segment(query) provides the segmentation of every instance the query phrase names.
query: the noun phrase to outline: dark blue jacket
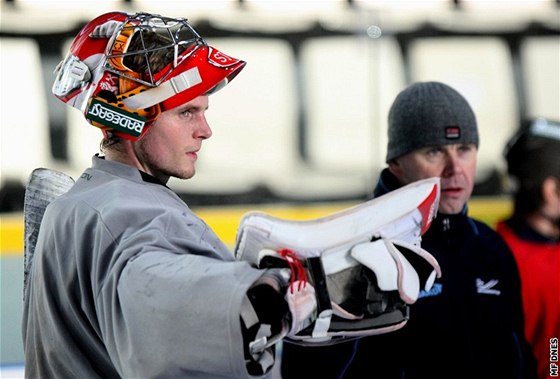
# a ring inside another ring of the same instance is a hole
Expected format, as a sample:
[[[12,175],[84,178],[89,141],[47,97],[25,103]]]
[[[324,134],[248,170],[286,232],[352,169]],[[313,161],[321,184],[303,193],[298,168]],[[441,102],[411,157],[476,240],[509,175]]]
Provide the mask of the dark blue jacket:
[[[495,231],[486,225],[467,216],[466,205],[461,214],[453,215],[438,215],[422,240],[422,247],[436,257],[442,269],[442,277],[437,280],[429,293],[423,292],[417,302],[411,306],[410,319],[405,327],[396,332],[325,347],[300,347],[285,342],[282,349],[282,369],[283,379],[311,377],[324,378],[394,378],[499,379],[535,378],[535,366],[533,357],[523,336],[523,318],[519,274],[511,251]],[[376,197],[400,187],[397,180],[388,170],[384,170],[374,193]]]

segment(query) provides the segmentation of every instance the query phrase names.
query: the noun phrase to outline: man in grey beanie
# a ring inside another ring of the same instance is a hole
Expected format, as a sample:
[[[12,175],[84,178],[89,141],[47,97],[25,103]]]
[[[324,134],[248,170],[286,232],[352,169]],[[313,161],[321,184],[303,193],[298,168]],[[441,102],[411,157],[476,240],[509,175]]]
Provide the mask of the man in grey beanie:
[[[420,82],[411,85],[398,94],[389,112],[387,161],[388,167],[382,171],[374,193],[375,198],[412,182],[430,177],[441,177],[441,193],[438,215],[422,240],[422,247],[431,252],[441,265],[442,275],[429,292],[423,292],[411,309],[410,319],[405,327],[395,332],[325,347],[304,348],[286,343],[282,348],[282,379],[288,379],[312,375],[323,378],[477,378],[535,378],[535,360],[523,335],[524,319],[521,299],[519,274],[513,255],[503,240],[493,229],[467,215],[467,202],[474,188],[479,140],[476,118],[470,105],[460,93],[446,84],[435,82]],[[313,368],[308,373],[304,367]]]
[[[389,165],[388,170],[395,175],[401,185],[430,176],[440,176],[442,181],[442,190],[440,204],[440,212],[448,214],[460,213],[471,195],[474,187],[479,139],[476,119],[473,111],[464,97],[448,85],[437,82],[426,82],[411,85],[398,95],[389,111],[388,145],[386,161]],[[375,194],[377,196],[388,190],[381,179]]]

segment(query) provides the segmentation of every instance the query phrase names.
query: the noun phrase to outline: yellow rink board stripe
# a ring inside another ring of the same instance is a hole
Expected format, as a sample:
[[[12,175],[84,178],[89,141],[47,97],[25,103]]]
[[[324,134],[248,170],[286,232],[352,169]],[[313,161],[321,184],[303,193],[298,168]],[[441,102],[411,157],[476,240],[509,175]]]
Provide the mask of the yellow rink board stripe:
[[[242,217],[248,211],[262,211],[277,217],[292,220],[309,220],[324,216],[357,204],[358,203],[327,203],[325,204],[299,205],[284,204],[272,205],[263,205],[212,207],[195,208],[194,210],[217,234],[229,247],[234,245],[237,228]],[[24,247],[23,234],[23,215],[19,213],[0,214],[0,256],[6,256],[13,255],[17,256],[23,254]],[[508,216],[511,212],[512,206],[510,199],[506,197],[492,197],[490,198],[474,198],[469,203],[469,214],[493,227],[497,221]]]
[[[22,255],[24,247],[23,234],[23,215],[19,213],[0,214],[0,255],[4,256],[7,255]]]

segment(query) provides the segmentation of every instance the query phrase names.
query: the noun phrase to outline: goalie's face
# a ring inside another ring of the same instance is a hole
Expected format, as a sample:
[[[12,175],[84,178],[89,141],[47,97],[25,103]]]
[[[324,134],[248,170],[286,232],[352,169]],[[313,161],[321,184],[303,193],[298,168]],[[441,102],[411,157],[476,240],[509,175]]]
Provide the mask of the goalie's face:
[[[133,142],[134,153],[139,164],[139,168],[166,183],[170,177],[176,177],[182,179],[188,179],[195,175],[195,165],[198,153],[201,148],[203,141],[211,136],[212,132],[207,122],[205,113],[209,104],[207,94],[196,98],[184,104],[161,113],[147,133],[137,141]]]
[[[477,157],[477,149],[475,144],[454,144],[422,148],[400,157],[389,163],[389,169],[400,181],[404,185],[423,179],[436,176],[441,178],[441,191],[439,211],[444,214],[456,214],[460,212],[470,197],[474,188]]]

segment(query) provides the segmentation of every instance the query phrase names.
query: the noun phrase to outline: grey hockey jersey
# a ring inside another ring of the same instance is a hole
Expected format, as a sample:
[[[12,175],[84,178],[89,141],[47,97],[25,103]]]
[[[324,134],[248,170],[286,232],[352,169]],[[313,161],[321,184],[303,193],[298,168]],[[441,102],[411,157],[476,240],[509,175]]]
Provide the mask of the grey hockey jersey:
[[[240,311],[246,291],[263,273],[244,262],[235,261],[231,252],[205,223],[195,215],[175,193],[163,185],[144,181],[139,171],[130,166],[94,157],[92,168],[87,169],[71,189],[48,206],[41,225],[24,306],[23,327],[26,378],[176,378],[250,378],[245,366],[240,318]]]

